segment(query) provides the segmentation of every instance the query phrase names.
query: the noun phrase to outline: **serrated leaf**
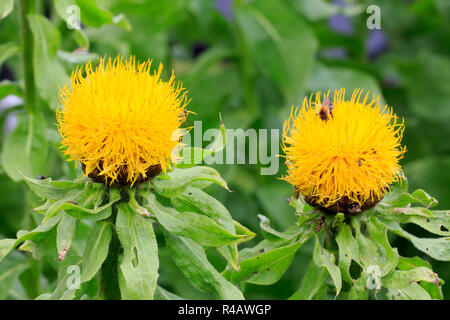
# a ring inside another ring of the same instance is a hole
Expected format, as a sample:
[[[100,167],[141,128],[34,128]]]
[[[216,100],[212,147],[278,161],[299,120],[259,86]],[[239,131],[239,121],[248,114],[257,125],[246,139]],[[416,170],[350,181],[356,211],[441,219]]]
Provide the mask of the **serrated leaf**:
[[[149,220],[134,212],[129,205],[121,203],[118,207],[118,213],[116,223],[116,228],[119,239],[124,251],[120,264],[120,275],[123,279],[120,282],[121,293],[123,298],[132,299],[153,299],[155,292],[158,275],[159,262],[158,255],[158,248],[151,220]]]
[[[178,267],[188,280],[200,291],[208,293],[218,299],[229,300],[242,300],[244,298],[240,290],[224,278],[211,264],[208,260],[203,248],[190,239],[169,234],[168,232],[165,232],[166,243],[169,249],[171,255]]]

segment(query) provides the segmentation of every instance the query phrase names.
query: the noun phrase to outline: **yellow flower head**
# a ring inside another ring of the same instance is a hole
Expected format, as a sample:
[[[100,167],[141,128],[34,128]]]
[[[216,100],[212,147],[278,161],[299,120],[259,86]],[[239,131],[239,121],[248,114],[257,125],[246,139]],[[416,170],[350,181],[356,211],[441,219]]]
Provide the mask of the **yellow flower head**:
[[[60,91],[60,105],[57,111],[58,129],[63,138],[62,145],[66,147],[65,154],[69,156],[69,160],[80,160],[86,175],[99,177],[110,184],[116,183],[132,185],[137,181],[145,180],[151,174],[150,169],[157,167],[164,171],[171,166],[172,151],[179,145],[182,134],[181,126],[186,116],[186,93],[179,83],[176,87],[173,74],[167,83],[159,78],[163,69],[161,64],[156,72],[150,72],[151,61],[136,64],[134,56],[124,63],[120,55],[114,60],[103,58],[94,70],[90,61],[84,68],[78,68],[72,72],[70,89],[67,85]]]
[[[292,109],[290,117],[284,124],[282,147],[285,153],[288,175],[284,178],[308,199],[321,207],[328,208],[335,206],[343,199],[348,203],[364,208],[364,203],[382,198],[391,183],[397,181],[402,172],[398,162],[406,150],[400,146],[404,126],[387,106],[380,110],[379,97],[369,99],[368,91],[361,100],[362,90],[355,90],[350,100],[345,100],[345,90],[341,89],[334,92],[333,100],[324,94],[322,102],[320,91],[315,96],[314,102],[312,94],[309,100],[305,99],[301,108]]]

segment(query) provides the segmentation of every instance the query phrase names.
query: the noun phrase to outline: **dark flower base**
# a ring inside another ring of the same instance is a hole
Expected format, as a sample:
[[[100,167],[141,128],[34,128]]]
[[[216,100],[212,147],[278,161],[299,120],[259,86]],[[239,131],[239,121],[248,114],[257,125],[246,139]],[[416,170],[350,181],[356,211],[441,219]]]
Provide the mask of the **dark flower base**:
[[[332,205],[328,207],[324,207],[318,204],[317,203],[317,197],[304,196],[304,200],[310,205],[316,208],[325,213],[333,214],[341,212],[347,215],[353,215],[361,213],[361,212],[372,208],[381,201],[383,197],[380,198],[376,197],[367,200],[360,205],[359,203],[352,201],[346,197],[343,197],[336,202]]]
[[[131,186],[131,182],[127,180],[128,173],[126,165],[121,168],[118,176],[116,181],[111,184],[111,179],[109,179],[104,175],[100,175],[101,170],[96,168],[88,175],[94,182],[101,183],[112,186]],[[138,178],[134,183],[133,186],[137,186],[154,178],[160,174],[162,170],[160,164],[151,166],[147,169],[145,179],[141,174]],[[82,169],[85,173],[86,165],[82,163]]]

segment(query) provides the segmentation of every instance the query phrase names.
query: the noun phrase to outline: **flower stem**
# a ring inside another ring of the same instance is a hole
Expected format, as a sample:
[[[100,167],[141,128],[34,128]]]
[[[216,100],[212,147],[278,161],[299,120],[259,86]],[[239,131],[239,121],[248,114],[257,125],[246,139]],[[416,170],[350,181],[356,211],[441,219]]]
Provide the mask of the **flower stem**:
[[[100,285],[100,295],[103,299],[108,300],[120,300],[121,298],[120,290],[119,285],[118,270],[119,266],[118,264],[119,256],[121,252],[121,246],[115,229],[115,225],[118,209],[116,203],[112,207],[112,214],[109,220],[113,225],[113,233],[109,248],[107,257],[101,268]]]
[[[27,112],[31,114],[35,111],[36,92],[34,78],[33,55],[33,42],[32,33],[27,18],[28,14],[36,12],[36,0],[18,0],[19,8],[20,32],[22,47],[22,65],[25,88],[24,93],[24,100]]]

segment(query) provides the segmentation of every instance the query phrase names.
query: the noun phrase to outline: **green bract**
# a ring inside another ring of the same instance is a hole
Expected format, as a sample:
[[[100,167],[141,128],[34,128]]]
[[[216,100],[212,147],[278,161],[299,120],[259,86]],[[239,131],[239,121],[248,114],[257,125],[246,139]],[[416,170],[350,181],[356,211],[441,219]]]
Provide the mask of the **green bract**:
[[[417,190],[411,194],[407,193],[407,183],[406,179],[394,187],[375,208],[354,216],[345,216],[341,214],[325,216],[325,221],[321,231],[317,233],[312,261],[298,291],[292,295],[291,299],[322,299],[336,297],[340,299],[442,299],[441,287],[444,283],[432,269],[428,262],[418,257],[402,257],[397,249],[391,246],[392,240],[399,236],[409,240],[414,246],[425,254],[437,260],[450,261],[450,226],[449,211],[430,210],[433,206],[437,205],[437,201],[422,190]],[[299,225],[315,225],[320,214],[303,202],[301,196],[295,203],[299,217]],[[420,238],[405,230],[405,224],[416,224],[434,235],[433,238]],[[327,286],[328,274],[331,278],[333,286]]]

